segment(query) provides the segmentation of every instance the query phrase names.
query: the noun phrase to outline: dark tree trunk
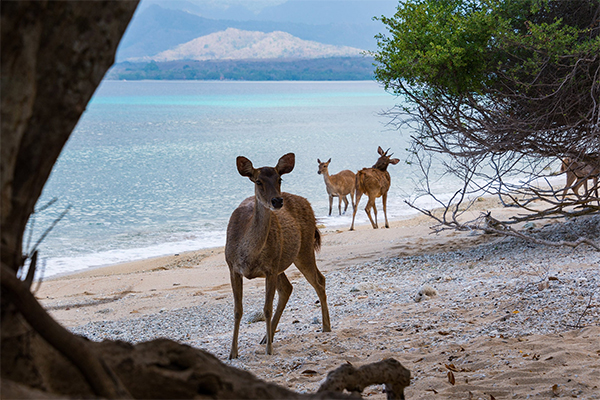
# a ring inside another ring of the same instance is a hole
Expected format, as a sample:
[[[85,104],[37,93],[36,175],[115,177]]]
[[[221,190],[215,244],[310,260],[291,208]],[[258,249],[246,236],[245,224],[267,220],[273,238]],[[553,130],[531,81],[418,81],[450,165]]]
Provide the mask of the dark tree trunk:
[[[107,69],[112,65],[117,46],[137,5],[137,1],[5,1],[1,2],[1,166],[0,170],[1,184],[1,248],[2,282],[1,303],[1,367],[3,382],[8,378],[34,388],[68,394],[71,389],[64,391],[57,376],[63,372],[52,367],[52,362],[63,357],[21,318],[24,310],[19,310],[14,292],[7,286],[23,263],[22,239],[26,225],[57,158]],[[67,386],[86,386],[85,380],[76,372]],[[75,342],[81,344],[82,339],[76,338]]]

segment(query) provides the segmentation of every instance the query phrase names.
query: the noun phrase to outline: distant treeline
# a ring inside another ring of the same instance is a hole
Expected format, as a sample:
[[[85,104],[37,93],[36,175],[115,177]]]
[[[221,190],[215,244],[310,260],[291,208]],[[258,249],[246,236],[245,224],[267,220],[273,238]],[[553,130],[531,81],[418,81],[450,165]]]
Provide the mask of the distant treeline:
[[[125,62],[116,64],[106,75],[105,79],[122,80],[239,80],[262,81],[297,80],[373,80],[373,59],[369,57],[336,57],[336,58],[282,60],[220,60],[202,61],[188,60],[164,62]]]

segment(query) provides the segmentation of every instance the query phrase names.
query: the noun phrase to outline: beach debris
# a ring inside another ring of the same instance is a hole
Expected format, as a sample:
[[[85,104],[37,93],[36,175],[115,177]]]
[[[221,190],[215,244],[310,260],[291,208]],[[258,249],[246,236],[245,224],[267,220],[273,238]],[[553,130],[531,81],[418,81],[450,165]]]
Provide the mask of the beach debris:
[[[258,322],[265,321],[265,316],[263,311],[256,311],[251,313],[250,313],[247,320],[247,323],[250,324]]]
[[[536,224],[533,222],[528,222],[524,224],[523,227],[524,230],[531,230],[535,228],[536,228]]]
[[[425,300],[432,297],[436,297],[438,294],[437,290],[431,286],[427,285],[423,285],[420,289],[414,298],[415,302],[419,302],[423,300]]]
[[[448,380],[451,385],[455,385],[455,379],[454,375],[452,371],[448,371],[447,374]]]

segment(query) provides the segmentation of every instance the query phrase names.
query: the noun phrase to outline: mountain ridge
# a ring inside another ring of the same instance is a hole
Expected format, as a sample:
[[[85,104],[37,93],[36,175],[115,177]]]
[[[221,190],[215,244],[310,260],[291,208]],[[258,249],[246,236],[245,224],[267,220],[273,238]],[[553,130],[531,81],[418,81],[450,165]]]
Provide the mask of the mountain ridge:
[[[313,41],[302,40],[286,32],[278,31],[267,33],[255,31],[247,31],[234,28],[227,28],[226,30],[199,37],[153,56],[136,59],[132,59],[128,61],[147,61],[151,60],[159,62],[182,60],[234,60],[273,59],[292,58],[299,59],[345,57],[356,57],[361,55],[364,51],[360,49],[347,46],[337,46],[324,44]]]
[[[304,40],[314,41],[324,44],[353,47],[368,50],[375,50],[375,35],[380,32],[380,23],[371,21],[369,16],[364,23],[357,23],[340,20],[339,22],[325,25],[315,25],[293,22],[263,21],[250,20],[244,21],[210,19],[183,11],[164,8],[156,4],[151,4],[136,13],[119,46],[115,61],[120,62],[133,58],[152,57],[159,53],[170,49],[199,37],[231,28],[250,31],[258,31],[266,33],[277,31],[282,31]]]

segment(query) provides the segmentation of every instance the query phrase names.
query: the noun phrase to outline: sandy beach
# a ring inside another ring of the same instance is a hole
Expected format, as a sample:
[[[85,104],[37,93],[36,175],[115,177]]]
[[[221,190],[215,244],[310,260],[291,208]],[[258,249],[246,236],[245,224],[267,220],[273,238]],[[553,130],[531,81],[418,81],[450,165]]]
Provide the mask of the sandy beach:
[[[45,281],[35,295],[57,320],[75,332],[93,340],[118,339],[135,343],[163,336],[211,352],[225,362],[296,391],[314,392],[329,371],[348,361],[357,366],[393,356],[412,372],[411,386],[405,391],[408,399],[546,399],[558,396],[600,400],[600,253],[585,245],[575,249],[541,246],[516,239],[478,233],[449,231],[431,234],[432,220],[419,216],[391,223],[391,228],[374,230],[365,224],[353,231],[322,228],[323,244],[316,261],[327,280],[327,292],[333,332],[321,333],[321,313],[315,292],[293,265],[286,273],[295,288],[275,334],[274,355],[267,356],[260,342],[266,326],[260,319],[264,298],[264,279],[244,280],[244,309],[237,360],[228,361],[233,321],[233,302],[223,247],[99,268]],[[574,238],[579,232],[596,239],[600,236],[600,217],[536,223],[532,232],[548,238]],[[493,215],[512,213],[492,200],[485,200],[477,208],[493,210]],[[386,398],[381,386],[371,386],[362,395],[376,399]]]

